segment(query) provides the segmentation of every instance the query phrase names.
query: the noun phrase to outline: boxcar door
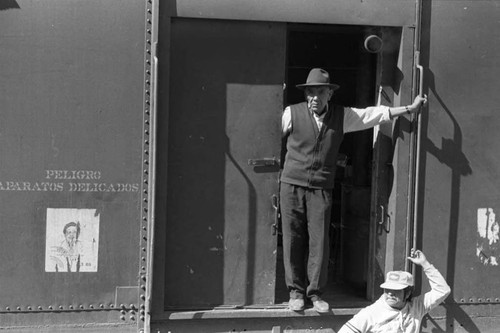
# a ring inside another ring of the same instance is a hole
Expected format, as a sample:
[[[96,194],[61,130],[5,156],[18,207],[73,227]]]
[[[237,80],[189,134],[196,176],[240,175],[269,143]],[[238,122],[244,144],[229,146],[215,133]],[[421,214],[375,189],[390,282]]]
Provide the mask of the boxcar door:
[[[205,20],[174,18],[168,26],[170,33],[160,32],[160,45],[169,43],[170,63],[168,70],[160,71],[159,118],[159,168],[157,218],[159,224],[156,265],[165,265],[156,271],[156,279],[162,281],[164,309],[207,308],[223,305],[272,304],[274,299],[276,253],[276,237],[274,228],[276,213],[275,204],[277,199],[280,144],[280,118],[282,110],[285,55],[285,26],[281,24],[239,21]],[[160,62],[165,60],[160,54]]]

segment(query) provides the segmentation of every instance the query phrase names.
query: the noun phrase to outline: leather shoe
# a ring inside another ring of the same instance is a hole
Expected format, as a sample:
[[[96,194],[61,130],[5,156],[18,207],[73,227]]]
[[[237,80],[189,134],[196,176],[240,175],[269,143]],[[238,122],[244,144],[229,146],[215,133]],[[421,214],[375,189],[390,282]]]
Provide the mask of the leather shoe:
[[[320,299],[313,301],[313,309],[319,313],[328,313],[329,311],[329,304],[326,302]]]
[[[293,311],[303,311],[305,306],[304,303],[304,299],[298,298],[292,299],[294,298],[290,298],[289,303],[289,309]]]

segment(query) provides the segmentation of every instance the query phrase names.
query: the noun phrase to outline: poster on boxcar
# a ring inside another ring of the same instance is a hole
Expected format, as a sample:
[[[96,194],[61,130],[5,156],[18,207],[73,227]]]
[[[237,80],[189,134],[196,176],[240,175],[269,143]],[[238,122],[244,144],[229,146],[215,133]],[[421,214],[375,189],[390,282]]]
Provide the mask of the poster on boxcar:
[[[45,268],[45,272],[98,272],[99,225],[99,220],[100,216],[95,209],[50,208],[47,208],[46,221],[46,245]]]

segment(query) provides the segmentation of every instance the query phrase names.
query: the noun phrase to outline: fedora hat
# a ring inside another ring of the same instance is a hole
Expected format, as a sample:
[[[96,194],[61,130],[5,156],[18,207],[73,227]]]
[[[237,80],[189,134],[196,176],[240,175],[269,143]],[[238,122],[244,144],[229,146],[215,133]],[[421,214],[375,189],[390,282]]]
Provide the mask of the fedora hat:
[[[328,72],[320,68],[312,68],[309,73],[305,84],[300,84],[296,85],[297,88],[302,89],[309,87],[327,86],[335,90],[339,88],[340,88],[340,86],[336,84],[330,83],[330,76]]]

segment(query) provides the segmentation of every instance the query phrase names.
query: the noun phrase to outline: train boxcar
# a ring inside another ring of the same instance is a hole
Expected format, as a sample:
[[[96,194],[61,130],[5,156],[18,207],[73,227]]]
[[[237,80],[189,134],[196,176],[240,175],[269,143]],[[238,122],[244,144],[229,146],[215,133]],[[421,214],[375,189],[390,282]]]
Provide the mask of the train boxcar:
[[[419,293],[430,288],[420,272],[405,259],[412,247],[420,247],[453,287],[451,295],[424,319],[422,332],[497,332],[500,325],[499,234],[497,180],[500,170],[497,143],[499,89],[500,2],[488,0],[342,0],[326,2],[319,0],[203,0],[9,0],[0,2],[0,145],[2,160],[0,167],[1,224],[0,328],[15,332],[335,332],[353,315],[380,296],[379,286],[388,270],[403,269],[415,272]],[[302,94],[296,87],[313,67],[324,67],[342,87],[334,95],[335,103],[360,107],[379,104],[393,106],[408,105],[417,94],[426,94],[430,100],[418,115],[405,116],[370,130],[345,134],[335,180],[328,284],[324,296],[332,310],[322,316],[309,308],[298,314],[287,309],[288,294],[284,280],[278,181],[284,154],[280,131],[283,107],[302,100]]]

